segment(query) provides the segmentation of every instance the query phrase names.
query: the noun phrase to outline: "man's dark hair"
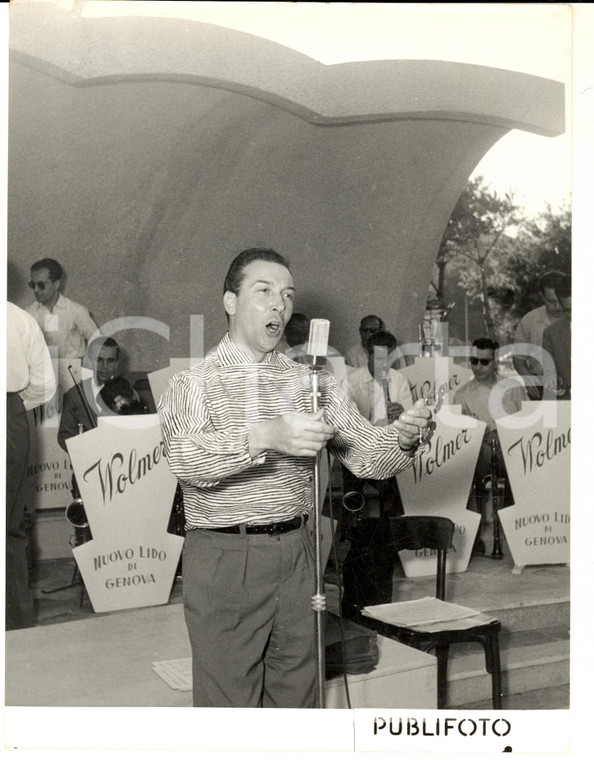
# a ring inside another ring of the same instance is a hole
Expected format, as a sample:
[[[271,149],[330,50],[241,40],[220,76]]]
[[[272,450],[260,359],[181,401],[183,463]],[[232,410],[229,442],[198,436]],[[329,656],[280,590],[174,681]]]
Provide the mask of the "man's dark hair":
[[[397,344],[395,336],[388,331],[380,330],[372,335],[369,339],[369,346],[371,350],[376,346],[384,346],[388,348],[390,353],[396,348]]]
[[[473,341],[472,346],[475,347],[479,350],[491,350],[495,353],[499,349],[500,345],[496,340],[486,337],[482,337]]]
[[[551,270],[541,276],[538,283],[539,290],[544,296],[544,288],[551,288],[556,289],[557,285],[564,279],[566,278],[566,275],[559,271]]]
[[[119,345],[116,340],[111,337],[103,337],[103,336],[93,340],[89,345],[87,349],[87,355],[92,356],[95,351],[97,356],[102,348],[114,348],[118,351],[116,355],[118,359],[120,354],[120,349]]]
[[[237,295],[243,281],[245,268],[254,261],[265,261],[275,263],[283,266],[290,271],[290,266],[288,260],[273,249],[263,248],[252,248],[245,250],[238,254],[232,262],[225,278],[223,289],[223,293],[229,291]]]
[[[379,323],[380,327],[379,329],[382,331],[385,329],[384,321],[379,317],[373,314],[372,314],[365,316],[361,319],[360,323],[360,327],[362,326],[365,321],[371,320],[375,320]]]
[[[558,299],[571,297],[571,277],[567,276],[563,276],[563,277],[555,286],[555,293]]]
[[[31,267],[31,271],[38,271],[42,269],[47,269],[51,281],[61,280],[63,276],[63,268],[56,260],[49,258],[44,258],[34,263]]]

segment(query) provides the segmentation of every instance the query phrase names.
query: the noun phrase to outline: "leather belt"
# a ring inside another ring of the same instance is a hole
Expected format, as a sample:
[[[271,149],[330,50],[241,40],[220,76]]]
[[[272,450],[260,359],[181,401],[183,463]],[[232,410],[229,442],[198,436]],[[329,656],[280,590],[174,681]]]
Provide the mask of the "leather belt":
[[[304,514],[286,521],[264,524],[259,524],[251,525],[247,524],[213,528],[204,528],[207,530],[223,533],[234,534],[239,534],[243,532],[247,534],[264,534],[274,536],[298,529],[307,523],[308,515]]]

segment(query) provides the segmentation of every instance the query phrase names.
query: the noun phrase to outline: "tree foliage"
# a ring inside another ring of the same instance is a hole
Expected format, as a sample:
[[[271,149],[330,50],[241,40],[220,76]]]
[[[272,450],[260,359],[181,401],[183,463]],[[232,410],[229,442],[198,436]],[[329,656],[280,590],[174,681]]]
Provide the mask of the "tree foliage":
[[[571,268],[571,214],[567,207],[555,212],[550,206],[534,219],[526,218],[522,209],[515,202],[511,192],[501,197],[487,185],[481,176],[470,180],[460,197],[449,220],[436,260],[436,282],[432,283],[437,297],[443,299],[447,279],[463,290],[469,302],[480,304],[484,326],[484,334],[506,341],[512,336],[520,316],[542,304],[538,288],[538,279],[544,272],[554,269],[570,274]]]

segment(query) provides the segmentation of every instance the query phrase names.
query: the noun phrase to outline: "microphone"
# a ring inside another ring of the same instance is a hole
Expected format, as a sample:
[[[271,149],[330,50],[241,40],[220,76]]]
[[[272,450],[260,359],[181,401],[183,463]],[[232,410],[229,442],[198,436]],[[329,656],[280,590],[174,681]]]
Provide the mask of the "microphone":
[[[307,355],[314,367],[319,367],[325,364],[325,359],[327,354],[330,324],[330,321],[326,319],[312,319],[310,323],[309,338],[307,348]]]

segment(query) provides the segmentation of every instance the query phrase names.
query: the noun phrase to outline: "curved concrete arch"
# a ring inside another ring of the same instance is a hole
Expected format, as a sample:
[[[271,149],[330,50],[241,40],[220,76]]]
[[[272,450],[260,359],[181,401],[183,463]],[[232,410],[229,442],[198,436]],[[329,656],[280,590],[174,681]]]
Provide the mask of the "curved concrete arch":
[[[222,88],[261,99],[316,124],[329,124],[424,118],[471,121],[509,129],[515,128],[550,136],[563,133],[563,84],[542,78],[494,68],[442,61],[420,60],[368,61],[327,66],[276,43],[249,34],[212,25],[176,19],[118,18],[82,18],[51,6],[37,6],[34,19],[23,5],[11,8],[11,57],[79,87],[123,82],[168,81]]]
[[[563,131],[563,86],[557,82],[495,69],[431,61],[387,61],[327,66],[263,39],[209,25],[172,20],[74,18],[55,6],[35,3],[12,6],[10,35],[8,244],[11,300],[26,306],[31,297],[26,287],[30,263],[46,255],[59,259],[68,273],[68,296],[87,303],[100,323],[130,315],[151,317],[171,326],[171,342],[166,346],[144,334],[125,338],[131,369],[154,369],[167,363],[169,356],[189,355],[191,314],[203,314],[206,349],[215,344],[226,327],[219,290],[229,261],[240,249],[260,245],[277,248],[291,258],[298,287],[298,311],[332,320],[331,344],[343,352],[357,339],[358,320],[366,313],[379,313],[401,343],[415,341],[423,313],[432,267],[449,215],[471,172],[490,147],[513,127],[553,135]]]

